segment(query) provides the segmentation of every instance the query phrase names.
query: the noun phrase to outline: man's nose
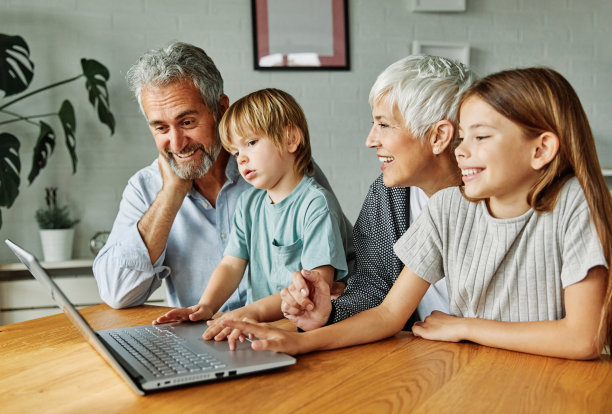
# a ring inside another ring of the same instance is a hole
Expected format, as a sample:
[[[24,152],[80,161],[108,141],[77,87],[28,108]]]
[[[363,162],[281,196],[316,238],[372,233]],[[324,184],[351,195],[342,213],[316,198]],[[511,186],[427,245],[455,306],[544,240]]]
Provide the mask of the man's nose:
[[[182,130],[178,128],[172,128],[169,134],[170,148],[172,152],[180,152],[185,147],[185,143],[186,139]]]

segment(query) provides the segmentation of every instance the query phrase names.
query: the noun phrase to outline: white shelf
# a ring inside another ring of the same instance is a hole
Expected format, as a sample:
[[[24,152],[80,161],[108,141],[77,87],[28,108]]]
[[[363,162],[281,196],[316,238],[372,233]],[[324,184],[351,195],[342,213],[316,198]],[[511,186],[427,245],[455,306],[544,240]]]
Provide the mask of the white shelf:
[[[448,42],[428,41],[414,40],[412,43],[412,54],[417,55],[426,55],[439,56],[458,61],[466,65],[469,65],[470,57],[470,45],[467,43],[456,43]]]
[[[602,171],[603,176],[606,177],[612,177],[612,168],[603,168]]]
[[[413,6],[412,10],[415,12],[464,12],[466,9],[466,0],[413,0]]]
[[[75,259],[67,261],[55,262],[41,262],[41,266],[48,271],[51,276],[91,275],[93,274],[92,272],[93,258],[88,259]],[[32,277],[24,264],[20,262],[16,263],[0,264],[0,280],[25,279]]]

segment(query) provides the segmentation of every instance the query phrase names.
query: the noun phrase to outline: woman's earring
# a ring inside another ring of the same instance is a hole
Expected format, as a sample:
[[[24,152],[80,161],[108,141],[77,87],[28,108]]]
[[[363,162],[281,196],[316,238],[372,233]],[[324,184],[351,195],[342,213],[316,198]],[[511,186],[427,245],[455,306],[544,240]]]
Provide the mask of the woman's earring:
[[[440,152],[440,148],[438,147],[434,147],[433,150],[434,154],[436,154],[436,155]]]

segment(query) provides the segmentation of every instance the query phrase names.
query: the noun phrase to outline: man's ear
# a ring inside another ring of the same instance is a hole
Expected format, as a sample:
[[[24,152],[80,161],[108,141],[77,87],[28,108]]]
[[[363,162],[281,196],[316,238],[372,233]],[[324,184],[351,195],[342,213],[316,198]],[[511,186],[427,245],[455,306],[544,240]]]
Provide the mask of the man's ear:
[[[531,166],[536,170],[540,170],[552,161],[558,153],[559,147],[559,139],[553,132],[544,132],[535,139],[534,145],[534,149],[531,162]]]
[[[300,145],[302,141],[302,134],[300,129],[295,125],[291,125],[287,127],[287,137],[286,146],[288,153],[292,153],[296,152]]]
[[[455,127],[452,122],[448,120],[441,120],[434,124],[431,130],[429,140],[433,154],[436,155],[443,153],[453,140]]]
[[[228,108],[229,106],[229,99],[227,95],[223,94],[222,94],[219,101],[218,112],[218,119],[220,120]]]

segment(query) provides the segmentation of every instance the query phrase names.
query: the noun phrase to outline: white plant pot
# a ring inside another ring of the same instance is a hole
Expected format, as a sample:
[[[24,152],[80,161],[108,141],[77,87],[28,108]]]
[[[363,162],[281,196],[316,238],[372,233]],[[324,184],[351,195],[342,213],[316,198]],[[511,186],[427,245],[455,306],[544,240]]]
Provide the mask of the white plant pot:
[[[72,259],[72,251],[74,236],[74,228],[68,229],[58,229],[40,230],[40,235],[43,253],[44,261],[50,262],[66,261]]]

